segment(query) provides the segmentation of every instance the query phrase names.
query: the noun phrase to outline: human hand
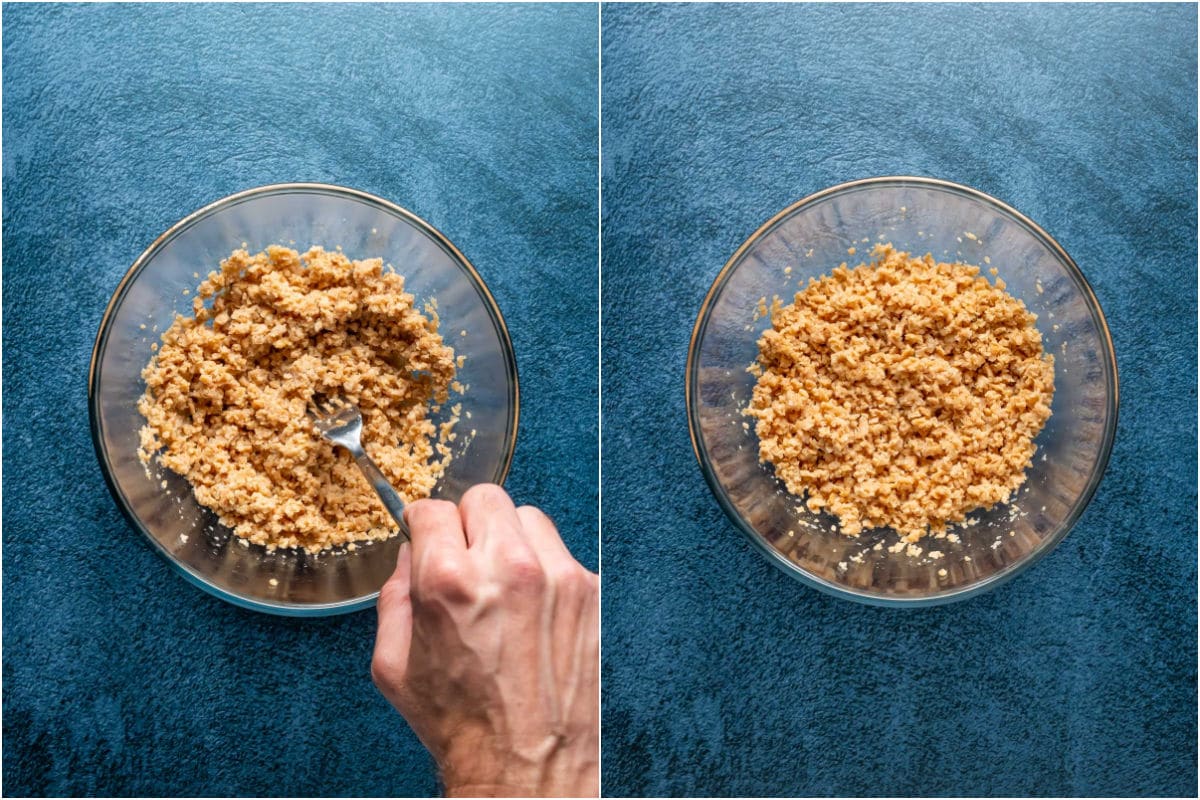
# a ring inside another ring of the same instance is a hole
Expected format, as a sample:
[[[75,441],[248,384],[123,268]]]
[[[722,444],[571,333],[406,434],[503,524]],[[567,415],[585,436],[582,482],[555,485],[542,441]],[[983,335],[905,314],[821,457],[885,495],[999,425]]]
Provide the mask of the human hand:
[[[378,601],[378,629],[372,665],[374,683],[405,718],[438,763],[447,796],[598,796],[599,716],[599,579],[571,557],[550,518],[529,505],[517,509],[501,487],[481,484],[467,491],[458,507],[446,501],[423,500],[410,505],[405,513],[413,543],[401,545],[396,571],[382,589]]]

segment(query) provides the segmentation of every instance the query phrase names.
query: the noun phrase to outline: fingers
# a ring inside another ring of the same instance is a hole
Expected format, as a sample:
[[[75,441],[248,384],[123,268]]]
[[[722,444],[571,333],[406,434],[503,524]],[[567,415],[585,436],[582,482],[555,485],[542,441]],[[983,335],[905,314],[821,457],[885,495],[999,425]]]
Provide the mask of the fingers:
[[[425,562],[431,552],[450,554],[463,552],[467,545],[458,508],[452,503],[446,501],[425,499],[406,506],[404,517],[409,527],[413,551],[412,556],[413,562],[419,566]]]
[[[538,508],[526,505],[515,510],[520,523],[520,531],[523,538],[533,550],[548,572],[575,566],[576,562],[569,552],[561,538],[552,520]]]
[[[402,543],[399,549],[396,569],[382,588],[377,603],[378,626],[371,666],[372,677],[376,685],[390,702],[397,704],[401,702],[405,680],[412,634],[412,609],[410,596],[412,564],[412,546],[408,543]]]
[[[519,536],[520,523],[514,504],[506,492],[499,486],[492,484],[480,484],[470,488],[463,496],[460,505],[461,518],[468,546],[472,548],[482,546],[490,540],[499,539],[506,547],[512,545],[510,540]]]
[[[438,500],[421,500],[406,507],[405,518],[409,525],[412,542],[413,575],[412,580],[412,592],[417,602],[436,598],[441,600],[460,601],[468,599],[472,582],[470,565],[467,559],[467,544],[458,507],[450,502]]]

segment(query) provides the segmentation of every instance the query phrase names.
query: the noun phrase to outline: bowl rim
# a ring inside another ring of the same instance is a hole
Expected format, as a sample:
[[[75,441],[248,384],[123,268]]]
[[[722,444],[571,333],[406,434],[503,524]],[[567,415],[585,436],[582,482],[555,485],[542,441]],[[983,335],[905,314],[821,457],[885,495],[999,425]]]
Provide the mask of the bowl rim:
[[[685,401],[692,448],[708,486],[727,516],[768,560],[794,578],[827,594],[869,605],[887,607],[929,607],[958,601],[987,592],[1005,583],[1030,567],[1054,549],[1074,526],[1089,504],[1106,471],[1116,433],[1119,409],[1119,376],[1112,336],[1098,300],[1089,282],[1065,249],[1040,226],[1027,216],[1001,200],[974,188],[942,179],[908,175],[892,175],[866,178],[840,183],[806,196],[781,210],[756,229],[735,251],[715,278],[702,303],[689,342],[685,379]],[[1087,483],[1071,510],[1058,528],[1022,559],[976,583],[926,597],[885,597],[833,583],[807,571],[770,546],[733,506],[710,465],[696,413],[694,384],[697,370],[698,345],[706,329],[715,299],[747,251],[784,220],[807,206],[835,195],[867,188],[885,187],[916,186],[959,194],[993,207],[1023,226],[1053,252],[1079,286],[1102,338],[1104,372],[1112,391],[1108,393],[1106,423],[1098,456]]]
[[[142,534],[173,568],[193,585],[231,604],[251,610],[289,617],[320,617],[348,613],[375,606],[380,590],[367,595],[330,603],[293,603],[266,601],[247,597],[218,586],[176,559],[144,526],[111,474],[107,450],[104,444],[96,389],[100,370],[100,355],[106,347],[114,310],[135,279],[158,252],[179,234],[197,222],[226,208],[255,197],[279,194],[328,194],[364,202],[400,217],[432,238],[462,266],[481,294],[486,308],[498,329],[507,371],[512,377],[512,410],[508,438],[509,444],[496,475],[496,483],[504,484],[514,458],[520,418],[520,389],[516,359],[507,325],[493,295],[471,262],[445,235],[427,221],[402,206],[363,191],[338,185],[313,182],[291,182],[264,185],[233,193],[208,204],[182,218],[157,237],[135,260],[117,284],[101,318],[93,347],[88,370],[88,401],[90,434],[106,485],[127,522]]]

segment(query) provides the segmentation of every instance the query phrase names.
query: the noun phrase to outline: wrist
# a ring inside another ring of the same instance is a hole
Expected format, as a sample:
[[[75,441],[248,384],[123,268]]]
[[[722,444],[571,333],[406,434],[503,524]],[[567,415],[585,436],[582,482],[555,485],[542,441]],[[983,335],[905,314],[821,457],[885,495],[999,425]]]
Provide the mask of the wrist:
[[[559,735],[542,737],[521,743],[505,742],[475,742],[473,747],[464,741],[445,757],[440,765],[444,792],[447,797],[597,797],[599,793],[598,742],[595,737],[568,737]]]

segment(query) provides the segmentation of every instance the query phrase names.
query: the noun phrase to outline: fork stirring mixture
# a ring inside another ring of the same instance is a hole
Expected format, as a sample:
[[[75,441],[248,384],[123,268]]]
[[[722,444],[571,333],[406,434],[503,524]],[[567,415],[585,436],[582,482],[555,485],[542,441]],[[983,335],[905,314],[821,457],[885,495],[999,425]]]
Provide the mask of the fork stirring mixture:
[[[192,316],[177,316],[143,374],[147,389],[137,405],[145,420],[138,454],[147,465],[154,461],[189,480],[198,502],[208,507],[246,543],[314,551],[395,535],[398,526],[349,453],[322,438],[305,412],[315,395],[339,396],[362,411],[362,448],[406,503],[427,496],[449,463],[460,406],[454,405],[447,421],[439,425],[431,419],[457,390],[455,355],[439,334],[436,307],[416,308],[401,276],[384,270],[381,259],[352,261],[342,254],[315,247],[302,255],[288,248],[274,246],[256,255],[237,249],[197,287]]]

